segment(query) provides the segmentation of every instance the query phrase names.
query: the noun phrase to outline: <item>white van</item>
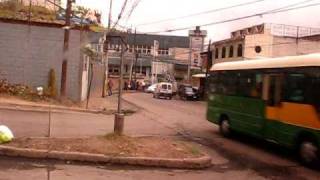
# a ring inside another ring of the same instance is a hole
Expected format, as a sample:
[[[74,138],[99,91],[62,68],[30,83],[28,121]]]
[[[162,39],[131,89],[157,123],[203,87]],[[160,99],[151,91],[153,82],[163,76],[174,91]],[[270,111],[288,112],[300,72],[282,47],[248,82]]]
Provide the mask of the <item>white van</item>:
[[[164,97],[165,98],[172,99],[173,94],[173,90],[172,92],[173,87],[171,83],[161,82],[163,83],[158,83],[153,94],[153,97],[156,98]]]

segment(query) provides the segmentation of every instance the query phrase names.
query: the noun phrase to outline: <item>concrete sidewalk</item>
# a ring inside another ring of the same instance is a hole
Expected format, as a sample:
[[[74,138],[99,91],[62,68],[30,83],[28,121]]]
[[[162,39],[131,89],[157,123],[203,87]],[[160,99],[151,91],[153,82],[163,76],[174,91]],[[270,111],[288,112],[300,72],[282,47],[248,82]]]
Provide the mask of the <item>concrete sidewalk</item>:
[[[105,98],[100,97],[96,96],[91,97],[88,104],[88,108],[86,108],[86,101],[78,104],[74,103],[58,103],[58,101],[51,102],[47,101],[29,101],[19,98],[12,96],[0,96],[0,109],[15,110],[27,111],[44,112],[53,111],[57,112],[62,111],[72,111],[79,112],[94,113],[113,114],[117,109],[117,95],[112,95],[114,96],[109,96]],[[123,110],[133,112],[138,111],[138,107],[124,100],[123,101]]]

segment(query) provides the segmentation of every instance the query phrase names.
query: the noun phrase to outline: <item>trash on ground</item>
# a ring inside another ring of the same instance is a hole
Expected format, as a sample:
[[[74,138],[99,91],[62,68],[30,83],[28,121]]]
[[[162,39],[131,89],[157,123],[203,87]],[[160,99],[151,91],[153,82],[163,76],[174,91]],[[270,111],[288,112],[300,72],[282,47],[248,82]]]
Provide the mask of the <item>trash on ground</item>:
[[[14,137],[12,132],[7,126],[1,125],[0,126],[0,144],[5,143],[12,141]]]

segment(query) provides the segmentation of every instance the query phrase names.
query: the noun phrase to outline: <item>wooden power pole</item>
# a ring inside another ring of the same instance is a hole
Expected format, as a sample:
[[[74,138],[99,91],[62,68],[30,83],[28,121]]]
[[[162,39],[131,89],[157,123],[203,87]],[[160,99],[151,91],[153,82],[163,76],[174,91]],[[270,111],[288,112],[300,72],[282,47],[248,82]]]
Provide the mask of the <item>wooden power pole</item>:
[[[65,18],[66,18],[64,30],[64,37],[63,56],[62,68],[61,77],[61,87],[60,92],[62,97],[65,97],[66,95],[67,76],[67,66],[68,60],[69,42],[71,21],[72,5],[72,0],[67,0],[67,6]]]
[[[107,37],[106,37],[108,33],[110,33],[111,24],[112,14],[112,4],[113,0],[110,0],[109,11],[108,24],[107,31],[105,31],[104,35],[106,43],[105,41],[104,46],[107,46],[107,47],[105,47],[104,58],[103,62],[104,66],[103,85],[102,90],[102,97],[106,97],[106,88],[108,81],[108,52],[108,44]]]

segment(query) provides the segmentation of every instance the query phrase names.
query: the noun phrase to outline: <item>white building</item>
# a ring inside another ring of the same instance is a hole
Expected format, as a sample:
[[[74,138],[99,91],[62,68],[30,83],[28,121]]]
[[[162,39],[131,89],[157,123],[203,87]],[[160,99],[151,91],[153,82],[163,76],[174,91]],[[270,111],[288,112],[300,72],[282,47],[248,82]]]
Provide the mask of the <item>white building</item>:
[[[299,55],[320,52],[320,29],[285,25],[277,24],[269,24],[265,23],[265,24],[258,25],[238,30],[231,33],[231,38],[213,43],[212,45],[213,59],[213,63],[225,62],[227,61],[244,60],[260,58],[267,57],[277,57],[284,56]]]

